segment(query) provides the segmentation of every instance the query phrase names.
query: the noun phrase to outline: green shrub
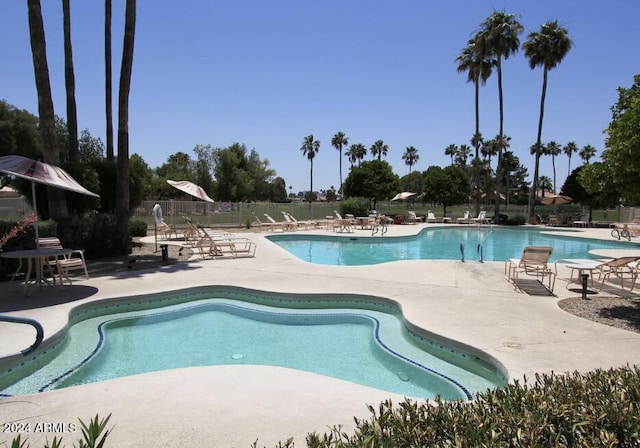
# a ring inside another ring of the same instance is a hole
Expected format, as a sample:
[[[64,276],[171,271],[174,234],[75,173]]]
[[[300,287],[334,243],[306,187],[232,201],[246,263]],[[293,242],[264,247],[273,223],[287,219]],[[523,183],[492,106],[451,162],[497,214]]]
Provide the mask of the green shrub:
[[[546,374],[536,375],[534,384],[515,382],[504,388],[479,394],[470,402],[445,402],[436,397],[433,404],[421,404],[407,399],[395,407],[390,400],[381,403],[377,410],[369,405],[370,419],[355,419],[356,429],[349,435],[338,426],[323,435],[311,432],[307,437],[307,446],[315,448],[382,447],[547,447],[585,447],[589,446],[630,447],[640,446],[640,371],[637,366],[622,368],[564,375]],[[292,446],[289,441],[283,446]]]
[[[58,236],[65,247],[70,247],[84,250],[87,258],[96,258],[113,256],[127,254],[131,244],[131,240],[129,234],[129,229],[123,229],[118,226],[115,215],[108,213],[92,213],[82,217],[76,216],[68,218],[64,223],[59,223],[58,230]]]
[[[527,221],[526,217],[522,215],[515,215],[515,216],[507,218],[506,222],[504,223],[507,225],[513,225],[515,226],[520,225],[524,225]]]
[[[143,220],[130,220],[129,224],[130,234],[133,237],[143,237],[147,235],[147,223]]]
[[[369,213],[369,201],[364,198],[356,197],[354,198],[350,198],[345,200],[340,203],[340,209],[343,216],[347,214],[352,214],[355,216],[367,216]]]

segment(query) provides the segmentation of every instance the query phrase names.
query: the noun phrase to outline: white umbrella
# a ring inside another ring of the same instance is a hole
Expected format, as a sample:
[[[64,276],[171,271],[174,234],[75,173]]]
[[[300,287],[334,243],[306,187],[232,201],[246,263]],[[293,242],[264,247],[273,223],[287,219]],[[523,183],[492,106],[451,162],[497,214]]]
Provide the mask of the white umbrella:
[[[180,190],[190,195],[207,202],[213,203],[215,201],[207,195],[203,188],[198,185],[188,181],[179,181],[167,180],[167,183]]]
[[[32,193],[33,209],[37,213],[36,197],[35,190],[35,182],[90,196],[99,197],[99,195],[88,190],[81,185],[70,175],[61,168],[42,162],[17,155],[0,156],[0,172],[30,180],[32,187]],[[35,229],[36,241],[39,237],[37,222],[36,220]]]
[[[391,201],[399,200],[403,200],[416,194],[417,193],[411,192],[402,192],[400,193],[399,193],[392,198]]]

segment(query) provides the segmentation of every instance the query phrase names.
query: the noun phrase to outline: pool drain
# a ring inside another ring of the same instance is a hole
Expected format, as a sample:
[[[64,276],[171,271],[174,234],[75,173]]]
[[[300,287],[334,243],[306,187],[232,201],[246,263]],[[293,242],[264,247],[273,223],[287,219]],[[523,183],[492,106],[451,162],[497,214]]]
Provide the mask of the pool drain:
[[[236,354],[231,355],[232,359],[238,360],[244,358],[244,355],[240,353],[236,353]]]
[[[402,372],[398,372],[397,376],[398,376],[400,380],[404,382],[408,382],[409,381],[409,377],[406,373]]]

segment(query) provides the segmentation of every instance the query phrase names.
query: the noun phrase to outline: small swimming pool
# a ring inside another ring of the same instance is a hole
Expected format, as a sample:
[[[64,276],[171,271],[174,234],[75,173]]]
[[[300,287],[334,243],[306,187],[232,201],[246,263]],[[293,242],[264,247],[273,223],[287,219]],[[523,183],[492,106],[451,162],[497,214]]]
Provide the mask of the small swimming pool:
[[[20,395],[62,388],[148,372],[194,366],[221,365],[273,365],[308,371],[412,397],[432,398],[438,395],[447,400],[470,399],[474,393],[505,385],[505,381],[498,368],[471,353],[444,345],[408,330],[397,307],[390,302],[370,297],[338,298],[282,295],[278,296],[217,289],[129,303],[121,301],[117,304],[89,308],[74,314],[70,328],[65,339],[47,352],[0,373],[0,394]]]
[[[532,245],[553,247],[551,261],[562,259],[589,258],[589,251],[595,249],[631,248],[628,243],[547,234],[540,230],[517,228],[498,228],[460,226],[422,229],[417,235],[396,237],[344,236],[287,234],[266,236],[273,242],[302,260],[317,264],[350,266],[367,265],[403,260],[438,259],[461,260],[463,252],[466,260],[499,261],[520,257],[524,248]]]

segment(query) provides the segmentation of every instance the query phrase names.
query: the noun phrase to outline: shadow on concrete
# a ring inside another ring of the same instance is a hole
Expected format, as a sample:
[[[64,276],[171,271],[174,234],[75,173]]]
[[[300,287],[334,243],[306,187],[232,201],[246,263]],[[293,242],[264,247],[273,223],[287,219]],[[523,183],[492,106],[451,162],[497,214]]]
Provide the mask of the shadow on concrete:
[[[98,289],[94,287],[84,285],[62,286],[57,286],[53,287],[46,285],[41,288],[32,287],[28,296],[24,294],[22,284],[18,282],[2,282],[3,291],[0,295],[0,312],[8,312],[48,307],[76,301],[89,297],[97,293]]]
[[[523,292],[529,295],[536,296],[554,296],[554,293],[547,288],[542,282],[536,279],[527,279],[519,278],[517,282],[516,287]]]

